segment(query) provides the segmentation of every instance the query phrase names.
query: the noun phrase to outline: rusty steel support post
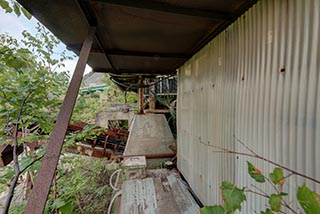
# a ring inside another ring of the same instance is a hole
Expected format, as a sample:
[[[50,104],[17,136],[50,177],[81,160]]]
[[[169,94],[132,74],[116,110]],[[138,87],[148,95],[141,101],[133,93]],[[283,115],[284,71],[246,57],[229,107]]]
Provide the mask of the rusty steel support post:
[[[141,114],[144,114],[144,88],[142,87],[140,88],[138,88],[138,102],[139,112],[137,113]],[[142,84],[143,82],[143,81],[141,78],[139,81],[139,84]]]
[[[140,88],[138,89],[139,103],[139,114],[143,114],[144,112],[144,88]]]
[[[156,98],[153,93],[149,93],[149,101],[150,99],[149,104],[149,109],[151,110],[155,110],[156,104]],[[155,93],[155,85],[152,85],[149,87],[150,91],[151,91]]]
[[[35,180],[35,184],[29,199],[25,210],[25,214],[39,214],[43,213],[52,182],[54,177],[65,136],[68,126],[73,110],[79,90],[85,68],[89,55],[92,46],[92,42],[95,34],[95,27],[91,27],[81,49],[78,61],[71,81],[65,97],[60,111],[54,128],[51,134],[49,143],[38,174]]]

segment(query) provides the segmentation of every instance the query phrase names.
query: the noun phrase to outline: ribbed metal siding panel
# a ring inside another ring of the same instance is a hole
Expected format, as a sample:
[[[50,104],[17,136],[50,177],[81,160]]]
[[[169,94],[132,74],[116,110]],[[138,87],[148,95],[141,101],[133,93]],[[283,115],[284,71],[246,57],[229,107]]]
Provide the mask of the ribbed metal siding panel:
[[[320,163],[317,159],[320,153],[320,77],[319,73],[320,61],[320,0],[262,0],[257,3],[226,30],[213,40],[182,67],[179,72],[178,107],[178,167],[200,199],[206,204],[221,203],[219,187],[222,180],[230,180],[240,186],[247,186],[251,188],[252,181],[247,174],[246,160],[250,161],[262,169],[266,176],[274,167],[258,160],[217,153],[207,144],[212,144],[223,147],[248,152],[236,142],[235,137],[247,144],[251,148],[265,157],[320,180]],[[243,213],[253,213],[264,208],[266,201],[254,195],[248,195],[248,202],[245,206]],[[292,175],[285,186],[285,190],[290,192],[289,200],[295,198],[295,187],[305,181]],[[268,192],[272,192],[272,187],[265,185],[254,184]],[[310,187],[320,191],[320,186],[309,182]]]

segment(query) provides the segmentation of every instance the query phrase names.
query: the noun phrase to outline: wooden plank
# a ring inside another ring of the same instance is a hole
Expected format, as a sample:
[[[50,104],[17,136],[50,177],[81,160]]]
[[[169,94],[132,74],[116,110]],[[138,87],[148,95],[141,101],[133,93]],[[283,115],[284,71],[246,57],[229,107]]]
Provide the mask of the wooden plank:
[[[156,194],[157,201],[157,205],[156,214],[179,214],[180,212],[174,199],[170,191],[167,191],[168,188],[170,188],[168,183],[165,187],[164,184],[162,182],[160,177],[156,177],[158,178],[154,178],[154,183]]]
[[[188,190],[187,185],[183,184],[181,180],[176,178],[176,176],[172,175],[168,175],[170,176],[167,176],[168,181],[171,188],[172,194],[176,202],[181,214],[193,214],[198,213],[200,212],[200,208]]]
[[[124,182],[122,190],[120,214],[155,214],[157,206],[156,196],[155,192],[154,183],[152,178],[147,178],[145,179],[128,180]]]
[[[46,203],[48,195],[56,169],[61,151],[65,136],[68,126],[73,110],[79,90],[85,68],[89,55],[91,49],[92,43],[95,33],[95,27],[90,27],[87,37],[83,44],[75,70],[60,111],[53,131],[51,134],[46,153],[44,157],[38,174],[35,181],[35,184],[27,204],[25,211],[26,214],[34,214],[43,213]]]

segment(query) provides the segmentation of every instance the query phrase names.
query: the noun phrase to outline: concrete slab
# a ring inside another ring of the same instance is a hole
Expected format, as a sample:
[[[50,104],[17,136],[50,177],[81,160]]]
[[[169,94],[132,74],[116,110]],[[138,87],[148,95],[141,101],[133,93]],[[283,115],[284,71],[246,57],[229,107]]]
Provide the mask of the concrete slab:
[[[103,111],[96,114],[96,124],[99,126],[103,127],[108,128],[108,122],[111,120],[128,120],[128,124],[130,127],[133,118],[135,114],[136,104],[132,104],[114,103],[110,103],[109,101],[108,106],[108,111]]]
[[[132,156],[130,157],[124,157],[123,161],[121,165],[122,168],[125,169],[133,169],[142,168],[146,168],[147,165],[145,156]]]
[[[146,172],[147,164],[145,156],[132,156],[130,157],[125,157],[122,163],[121,168],[124,170],[126,177],[127,180],[132,179],[141,179],[146,177]]]
[[[135,115],[134,119],[131,126],[130,133],[127,144],[124,154],[125,156],[138,155],[153,155],[170,154],[174,153],[169,149],[169,145],[174,144],[175,141],[166,120],[165,116],[160,114],[149,114],[145,115]]]

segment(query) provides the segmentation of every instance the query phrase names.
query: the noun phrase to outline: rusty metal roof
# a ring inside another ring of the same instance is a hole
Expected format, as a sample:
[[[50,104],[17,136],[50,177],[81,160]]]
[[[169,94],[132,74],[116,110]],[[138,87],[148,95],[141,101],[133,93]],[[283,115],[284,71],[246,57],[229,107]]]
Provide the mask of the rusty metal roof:
[[[188,59],[252,5],[257,1],[255,0],[137,0],[33,0],[18,0],[25,8],[66,44],[69,49],[78,53],[87,33],[89,26],[97,26],[97,31],[89,59],[88,64],[96,71],[118,74],[172,74]]]

